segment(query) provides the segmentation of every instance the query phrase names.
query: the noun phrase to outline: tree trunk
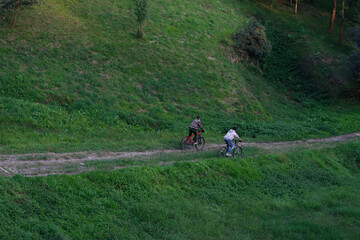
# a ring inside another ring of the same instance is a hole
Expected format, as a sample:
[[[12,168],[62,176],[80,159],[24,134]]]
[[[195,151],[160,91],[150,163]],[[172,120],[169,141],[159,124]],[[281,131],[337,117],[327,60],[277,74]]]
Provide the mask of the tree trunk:
[[[298,0],[295,1],[295,6],[294,13],[297,14],[298,4]]]
[[[292,6],[293,2],[293,0],[290,0],[290,6]]]
[[[138,38],[142,39],[143,38],[142,25],[140,24],[138,24],[138,28],[137,37]]]
[[[343,32],[343,28],[345,16],[344,14],[345,8],[345,0],[343,0],[342,3],[341,18],[340,34],[339,37],[339,44],[342,44]]]
[[[335,20],[336,10],[336,0],[333,0],[333,6],[330,18],[330,21],[329,32],[333,32],[334,20]]]
[[[269,2],[269,10],[272,11],[273,3],[273,1],[271,0]]]
[[[18,7],[15,7],[13,18],[12,25],[13,30],[15,26],[17,13]]]

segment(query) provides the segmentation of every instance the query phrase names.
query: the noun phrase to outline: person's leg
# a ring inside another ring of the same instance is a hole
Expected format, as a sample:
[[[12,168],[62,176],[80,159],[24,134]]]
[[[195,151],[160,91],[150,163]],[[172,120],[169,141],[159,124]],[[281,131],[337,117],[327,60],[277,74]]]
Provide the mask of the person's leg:
[[[195,136],[194,137],[194,143],[197,143],[198,135],[197,136],[198,132],[197,130],[195,131],[194,132]]]
[[[232,142],[233,141],[229,140],[225,139],[226,142],[228,146],[228,149],[227,154],[231,154],[230,153],[233,147]]]
[[[189,134],[187,140],[189,140],[192,134],[192,130],[193,129],[189,128]]]
[[[188,141],[192,135],[193,133],[195,135],[194,138],[194,142],[196,140],[196,134],[197,134],[196,130],[189,128],[189,134]]]
[[[224,139],[225,142],[227,146],[227,150],[229,146],[229,145],[226,139]]]

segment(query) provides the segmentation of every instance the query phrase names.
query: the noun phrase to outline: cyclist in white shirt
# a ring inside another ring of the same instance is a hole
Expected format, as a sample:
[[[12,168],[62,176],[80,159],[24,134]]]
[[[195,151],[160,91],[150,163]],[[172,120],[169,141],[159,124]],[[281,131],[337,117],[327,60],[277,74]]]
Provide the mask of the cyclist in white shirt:
[[[238,135],[235,130],[238,128],[234,127],[231,129],[230,129],[224,137],[224,141],[226,142],[228,149],[227,154],[226,152],[226,156],[231,156],[231,154],[230,153],[233,147],[232,141],[235,137],[239,139],[240,143],[242,141]]]

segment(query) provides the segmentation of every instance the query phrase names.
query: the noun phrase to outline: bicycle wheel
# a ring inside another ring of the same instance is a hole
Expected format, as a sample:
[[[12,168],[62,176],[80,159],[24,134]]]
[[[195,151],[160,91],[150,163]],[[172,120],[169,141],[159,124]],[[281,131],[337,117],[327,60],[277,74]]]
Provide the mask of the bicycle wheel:
[[[205,147],[205,141],[204,137],[201,137],[201,135],[198,139],[197,144],[195,146],[196,149],[200,151],[204,149],[203,148]]]
[[[235,159],[236,158],[241,158],[242,156],[242,149],[240,146],[238,147],[234,149],[233,148],[232,155]]]
[[[184,136],[181,140],[180,144],[181,148],[181,149],[186,150],[190,149],[192,146],[191,144],[192,140],[186,141],[188,137],[189,136]]]
[[[226,151],[227,153],[227,148],[225,147],[221,147],[218,151],[218,156],[219,158],[224,157],[225,157]]]

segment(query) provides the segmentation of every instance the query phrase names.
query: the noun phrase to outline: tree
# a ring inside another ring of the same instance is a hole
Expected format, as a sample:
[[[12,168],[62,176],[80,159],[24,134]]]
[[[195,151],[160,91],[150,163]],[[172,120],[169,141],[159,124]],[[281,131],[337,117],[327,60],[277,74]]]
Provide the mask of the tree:
[[[139,38],[143,38],[143,35],[142,26],[147,16],[147,0],[135,0],[135,14],[137,18],[137,22],[138,28],[137,37]]]
[[[297,14],[298,10],[298,5],[303,1],[299,0],[295,0],[294,9],[294,14]],[[293,2],[292,0],[291,3]]]
[[[269,10],[272,11],[273,3],[273,1],[271,0],[269,2]]]
[[[329,32],[333,32],[334,20],[335,20],[336,10],[336,0],[331,1],[333,2],[333,6],[330,18],[330,21]]]
[[[17,13],[19,8],[23,6],[28,6],[33,4],[36,3],[37,0],[0,0],[0,12],[4,13],[5,12],[13,12],[12,27],[14,28],[15,26]]]

